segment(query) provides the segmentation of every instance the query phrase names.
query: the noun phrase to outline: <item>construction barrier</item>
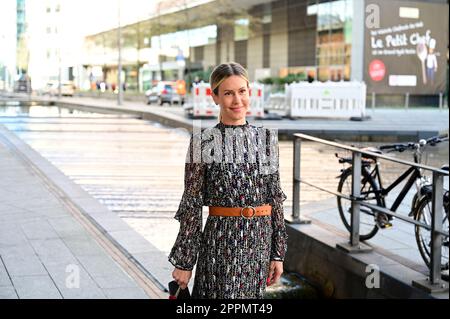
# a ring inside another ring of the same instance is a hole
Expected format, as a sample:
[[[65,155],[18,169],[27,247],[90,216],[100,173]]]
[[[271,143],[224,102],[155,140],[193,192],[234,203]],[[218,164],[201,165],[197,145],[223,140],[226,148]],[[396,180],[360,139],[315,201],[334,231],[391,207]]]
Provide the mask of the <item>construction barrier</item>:
[[[257,83],[251,83],[250,85],[250,89],[249,93],[250,97],[250,105],[249,109],[247,113],[247,116],[259,117],[260,118],[264,117],[264,85]]]
[[[336,117],[340,118],[357,117],[365,117],[366,95],[366,84],[363,82],[315,82],[311,83],[305,82],[300,83],[292,83],[286,87],[286,96],[288,104],[290,117]]]
[[[219,113],[220,109],[214,102],[212,98],[212,92],[209,84],[201,82],[193,85],[192,94],[193,113],[192,113],[194,117],[217,117]]]

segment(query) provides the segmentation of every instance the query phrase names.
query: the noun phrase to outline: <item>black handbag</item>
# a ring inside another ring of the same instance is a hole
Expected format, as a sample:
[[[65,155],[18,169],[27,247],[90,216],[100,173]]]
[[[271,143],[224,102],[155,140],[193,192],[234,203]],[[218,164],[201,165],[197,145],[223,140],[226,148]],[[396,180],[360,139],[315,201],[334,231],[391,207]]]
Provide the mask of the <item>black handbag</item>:
[[[175,280],[168,283],[169,290],[169,299],[190,299],[191,297],[189,290],[189,289],[187,286],[185,289],[181,289],[181,288]]]

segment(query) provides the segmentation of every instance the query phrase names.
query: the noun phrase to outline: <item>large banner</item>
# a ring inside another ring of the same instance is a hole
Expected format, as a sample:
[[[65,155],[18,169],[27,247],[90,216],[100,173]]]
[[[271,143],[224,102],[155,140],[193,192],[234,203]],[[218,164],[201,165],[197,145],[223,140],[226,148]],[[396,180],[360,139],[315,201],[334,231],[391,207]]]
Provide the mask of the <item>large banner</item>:
[[[437,4],[418,2],[382,0],[366,0],[364,70],[364,78],[367,84],[367,92],[385,93],[437,94],[446,90],[446,76],[448,59],[449,13],[449,4]]]

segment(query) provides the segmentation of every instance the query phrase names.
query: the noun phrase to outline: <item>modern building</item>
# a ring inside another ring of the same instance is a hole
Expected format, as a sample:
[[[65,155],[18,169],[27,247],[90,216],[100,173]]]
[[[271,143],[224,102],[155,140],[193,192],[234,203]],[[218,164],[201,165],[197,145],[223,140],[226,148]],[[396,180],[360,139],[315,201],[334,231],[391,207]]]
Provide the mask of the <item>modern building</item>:
[[[51,0],[43,0],[41,1],[28,1],[26,6],[27,12],[26,23],[27,21],[27,29],[26,33],[28,41],[28,73],[32,81],[33,90],[41,90],[50,82],[61,82],[72,81],[77,86],[79,86],[80,73],[82,69],[80,62],[80,58],[82,54],[81,48],[83,47],[83,37],[80,31],[81,17],[73,13],[78,12],[79,3],[75,1]]]
[[[16,3],[16,12],[17,18],[16,22],[17,28],[17,34],[16,32],[17,41],[19,41],[22,36],[26,33],[26,0],[17,0]]]
[[[27,0],[16,0],[16,41],[17,45],[16,48],[17,74],[20,75],[27,72],[28,68],[29,58],[28,44],[27,23]]]
[[[432,96],[448,91],[448,0],[418,0],[414,1],[378,0],[208,0],[199,1],[167,0],[159,2],[148,18],[122,27],[123,46],[122,63],[125,73],[125,80],[130,88],[143,90],[153,81],[163,79],[190,78],[194,75],[206,78],[209,69],[222,62],[235,60],[248,68],[251,81],[269,77],[282,77],[295,73],[299,79],[312,79],[322,81],[366,81],[368,88],[368,93],[401,98],[410,93],[412,102],[414,96]],[[117,28],[86,37],[84,67],[91,69],[106,82],[115,81],[117,72]]]
[[[6,0],[2,2],[2,8],[0,11],[0,84],[0,91],[4,90],[8,91],[12,90],[16,73],[16,42],[17,44],[16,35],[16,0]]]

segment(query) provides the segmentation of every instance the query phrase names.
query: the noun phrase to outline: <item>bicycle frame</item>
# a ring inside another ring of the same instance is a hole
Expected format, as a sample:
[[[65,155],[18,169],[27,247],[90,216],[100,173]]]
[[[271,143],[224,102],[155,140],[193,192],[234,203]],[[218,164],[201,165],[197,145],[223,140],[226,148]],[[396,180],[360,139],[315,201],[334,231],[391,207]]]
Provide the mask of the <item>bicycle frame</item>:
[[[379,188],[378,190],[374,190],[373,193],[377,194],[378,193],[381,197],[382,203],[385,208],[386,206],[385,197],[396,187],[402,182],[410,176],[406,183],[392,205],[390,209],[391,211],[396,212],[396,211],[405,198],[407,194],[414,185],[417,179],[420,179],[422,175],[419,169],[412,167],[408,169],[400,176],[386,188],[383,187],[379,167],[377,162],[374,169],[371,172],[367,167],[363,167],[372,178],[378,182]]]

